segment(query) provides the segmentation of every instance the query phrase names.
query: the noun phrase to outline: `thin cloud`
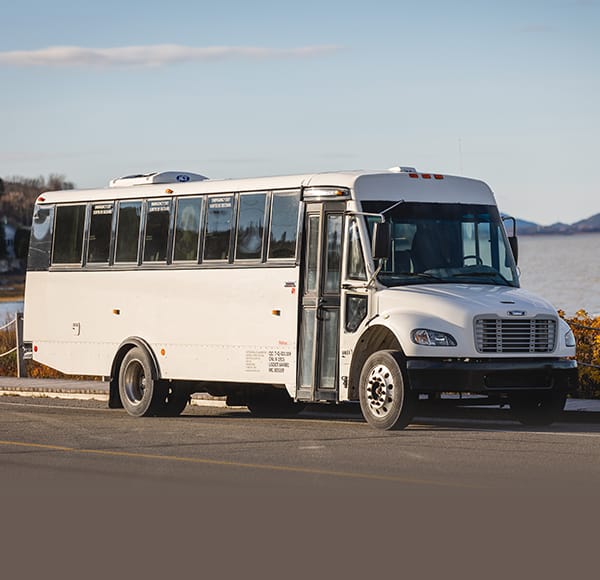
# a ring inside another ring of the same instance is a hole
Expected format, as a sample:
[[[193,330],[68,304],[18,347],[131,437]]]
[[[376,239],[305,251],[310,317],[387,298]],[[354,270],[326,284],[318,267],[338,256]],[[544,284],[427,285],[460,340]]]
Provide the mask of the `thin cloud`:
[[[532,34],[545,34],[555,32],[556,29],[553,26],[544,24],[536,23],[538,24],[532,24],[524,25],[519,28],[519,33]]]
[[[166,44],[160,45],[120,47],[108,48],[89,48],[73,46],[55,46],[29,51],[10,51],[0,52],[0,65],[24,67],[46,66],[67,67],[91,66],[100,67],[157,67],[173,64],[196,62],[211,62],[223,60],[244,59],[262,60],[317,57],[340,50],[341,46],[329,45],[315,45],[284,49],[242,46],[224,46],[192,47]]]

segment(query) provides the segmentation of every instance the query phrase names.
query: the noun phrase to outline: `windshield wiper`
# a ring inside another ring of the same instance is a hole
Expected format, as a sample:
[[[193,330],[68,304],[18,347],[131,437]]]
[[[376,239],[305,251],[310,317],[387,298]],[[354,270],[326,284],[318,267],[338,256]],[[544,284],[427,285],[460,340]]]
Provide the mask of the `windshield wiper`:
[[[387,273],[389,272],[382,272],[380,276],[385,276],[394,278],[407,277],[416,277],[440,281],[445,281],[441,277],[431,274],[423,272],[398,272],[400,273],[393,272]]]
[[[401,274],[404,275],[413,276],[426,278],[429,279],[442,280],[442,278],[438,276],[429,273],[423,272],[410,272],[412,273]]]
[[[506,278],[499,272],[494,270],[495,271],[482,271],[466,272],[456,273],[452,274],[452,277],[490,277],[499,278],[503,281],[508,285],[512,285],[510,281]]]

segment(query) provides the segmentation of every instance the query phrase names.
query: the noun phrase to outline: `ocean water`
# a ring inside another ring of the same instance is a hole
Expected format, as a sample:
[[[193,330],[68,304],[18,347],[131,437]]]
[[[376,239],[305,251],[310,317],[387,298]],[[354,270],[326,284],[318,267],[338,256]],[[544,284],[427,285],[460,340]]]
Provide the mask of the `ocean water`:
[[[23,311],[23,302],[19,301],[14,302],[0,302],[0,326],[6,322],[13,319],[15,314]]]
[[[580,309],[584,309],[591,315],[600,316],[600,233],[589,234],[520,236],[519,241],[519,262],[521,286],[546,298],[558,309],[562,309],[570,316]]]

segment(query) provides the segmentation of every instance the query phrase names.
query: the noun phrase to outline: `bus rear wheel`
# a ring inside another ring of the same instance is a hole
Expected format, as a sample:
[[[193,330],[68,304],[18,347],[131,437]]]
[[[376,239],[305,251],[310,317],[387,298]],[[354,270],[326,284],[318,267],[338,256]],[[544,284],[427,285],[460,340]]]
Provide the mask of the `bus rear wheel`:
[[[366,361],[362,370],[359,383],[359,393],[361,409],[364,417],[371,426],[383,430],[399,430],[405,428],[413,418],[416,406],[417,396],[406,387],[402,370],[402,357],[398,352],[386,350],[374,353]]]
[[[165,400],[164,385],[158,380],[152,378],[152,363],[150,357],[146,351],[139,347],[134,347],[126,353],[120,366],[118,383],[120,398],[127,413],[133,416],[149,416],[158,414],[163,406]]]

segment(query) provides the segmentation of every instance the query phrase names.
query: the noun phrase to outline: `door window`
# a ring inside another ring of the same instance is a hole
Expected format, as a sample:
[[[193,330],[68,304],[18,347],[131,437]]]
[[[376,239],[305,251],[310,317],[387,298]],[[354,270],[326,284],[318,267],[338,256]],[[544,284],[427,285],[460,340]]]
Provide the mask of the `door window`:
[[[342,214],[329,214],[327,217],[327,246],[325,256],[325,278],[324,291],[327,293],[339,293],[340,283],[341,249],[342,227]]]
[[[305,289],[305,293],[315,293],[317,286],[318,250],[320,217],[317,215],[310,215],[308,221],[308,230],[307,234],[308,246],[306,260]]]
[[[348,231],[348,254],[347,277],[354,280],[367,280],[364,258],[362,250],[362,246],[360,240],[358,224],[356,219],[352,218],[350,221]]]

